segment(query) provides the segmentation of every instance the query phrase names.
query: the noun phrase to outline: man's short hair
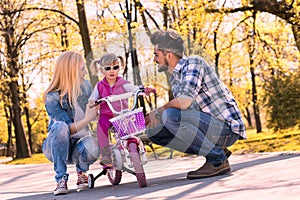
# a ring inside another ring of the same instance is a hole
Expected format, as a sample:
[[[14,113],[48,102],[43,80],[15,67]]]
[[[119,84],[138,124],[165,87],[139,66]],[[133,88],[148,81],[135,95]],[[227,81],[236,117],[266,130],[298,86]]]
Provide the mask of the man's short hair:
[[[151,35],[150,40],[153,45],[157,45],[159,50],[172,52],[173,53],[177,55],[181,58],[183,56],[184,50],[184,43],[180,35],[176,32],[172,30],[170,30],[164,31],[160,30],[155,32]]]

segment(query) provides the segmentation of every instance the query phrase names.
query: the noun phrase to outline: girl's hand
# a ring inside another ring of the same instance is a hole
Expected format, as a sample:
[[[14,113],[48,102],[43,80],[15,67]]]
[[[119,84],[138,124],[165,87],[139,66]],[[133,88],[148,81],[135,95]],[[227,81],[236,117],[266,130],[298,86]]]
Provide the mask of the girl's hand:
[[[149,87],[145,87],[144,91],[146,95],[149,95],[152,91],[152,93],[156,93],[156,89]]]

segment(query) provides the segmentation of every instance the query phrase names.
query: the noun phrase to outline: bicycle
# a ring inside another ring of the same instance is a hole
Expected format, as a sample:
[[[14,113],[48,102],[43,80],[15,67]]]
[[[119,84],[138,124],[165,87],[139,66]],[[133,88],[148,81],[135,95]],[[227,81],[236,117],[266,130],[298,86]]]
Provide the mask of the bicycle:
[[[136,176],[138,182],[140,187],[147,187],[147,182],[145,174],[143,167],[147,162],[146,150],[142,141],[138,136],[144,133],[146,126],[142,107],[136,109],[139,94],[144,92],[144,88],[142,86],[134,92],[131,92],[118,95],[114,95],[102,98],[96,101],[97,105],[102,102],[106,102],[110,109],[116,116],[110,120],[112,126],[109,131],[112,135],[115,141],[111,146],[112,167],[103,167],[103,169],[95,178],[92,173],[88,175],[88,184],[89,188],[94,188],[94,182],[101,176],[107,174],[109,180],[112,185],[118,185],[122,178],[122,172],[126,171]],[[127,100],[134,95],[134,99],[133,105],[131,109],[125,109],[120,111],[116,111],[112,106],[112,102],[117,101]],[[129,169],[133,167],[133,170]]]

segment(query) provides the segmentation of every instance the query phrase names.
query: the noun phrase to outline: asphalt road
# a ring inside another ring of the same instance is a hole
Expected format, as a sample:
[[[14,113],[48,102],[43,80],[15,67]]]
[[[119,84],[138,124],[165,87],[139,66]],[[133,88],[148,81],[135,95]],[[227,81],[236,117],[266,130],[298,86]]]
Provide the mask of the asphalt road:
[[[52,192],[55,186],[53,167],[51,164],[27,165],[8,165],[0,164],[0,199],[15,199],[26,200],[39,199],[52,200],[69,199],[76,200],[87,199],[91,200],[102,199],[150,199],[159,199],[170,200],[174,199],[229,200],[253,199],[258,200],[280,200],[284,199],[291,200],[300,200],[300,152],[288,152],[283,153],[269,153],[242,155],[232,155],[229,159],[232,168],[232,172],[226,175],[196,180],[186,180],[186,172],[197,169],[204,163],[203,157],[189,157],[174,159],[151,160],[144,166],[149,187],[139,188],[135,176],[124,171],[121,183],[116,186],[111,185],[106,176],[101,177],[95,181],[95,188],[82,191],[76,191],[76,178],[75,169],[73,165],[68,166],[70,175],[68,184],[69,190],[69,194],[60,196],[54,196]],[[100,165],[94,164],[89,172],[95,175],[100,172]]]

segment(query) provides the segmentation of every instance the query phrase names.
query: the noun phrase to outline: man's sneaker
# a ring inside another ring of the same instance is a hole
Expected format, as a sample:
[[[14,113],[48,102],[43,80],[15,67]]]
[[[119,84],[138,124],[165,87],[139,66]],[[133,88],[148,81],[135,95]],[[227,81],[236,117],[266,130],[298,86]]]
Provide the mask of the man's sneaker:
[[[81,172],[77,172],[78,177],[77,184],[77,188],[81,190],[88,188],[88,178],[85,173]]]
[[[228,160],[226,159],[223,163],[218,166],[217,167],[212,164],[207,162],[201,167],[197,170],[196,171],[192,171],[188,172],[187,177],[189,179],[196,179],[203,178],[220,175],[223,175],[231,171],[230,166]]]
[[[57,184],[57,186],[55,190],[54,191],[54,195],[67,194],[68,192],[67,182],[64,178],[64,176]]]
[[[232,153],[227,147],[226,149],[225,147],[224,152],[227,158],[229,158]]]

